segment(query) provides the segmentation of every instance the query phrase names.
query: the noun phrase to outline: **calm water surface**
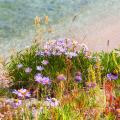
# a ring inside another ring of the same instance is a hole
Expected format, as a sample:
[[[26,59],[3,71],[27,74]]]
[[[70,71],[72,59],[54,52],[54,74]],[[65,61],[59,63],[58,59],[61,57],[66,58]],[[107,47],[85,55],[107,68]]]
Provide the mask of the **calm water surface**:
[[[80,36],[87,34],[91,31],[92,28],[92,32],[97,31],[97,29],[102,29],[105,24],[112,23],[120,18],[120,0],[0,0],[0,54],[5,55],[9,55],[12,48],[19,50],[25,47],[30,45],[34,36],[35,36],[35,28],[33,22],[35,16],[39,16],[43,17],[46,15],[48,15],[50,19],[50,23],[55,29],[56,30],[55,34],[50,37],[54,37],[52,38],[60,37],[65,37],[63,36],[71,37],[71,36],[78,38],[76,37],[80,32]],[[94,24],[94,29],[90,26]],[[74,22],[73,21],[72,23],[73,19],[75,19]],[[72,30],[69,29],[73,29],[73,32]],[[74,31],[75,29],[77,32]]]

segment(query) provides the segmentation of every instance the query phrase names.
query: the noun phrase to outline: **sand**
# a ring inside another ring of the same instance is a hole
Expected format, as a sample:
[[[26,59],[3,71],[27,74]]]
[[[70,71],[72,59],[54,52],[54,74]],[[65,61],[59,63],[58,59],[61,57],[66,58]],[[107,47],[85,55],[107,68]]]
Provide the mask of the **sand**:
[[[72,29],[75,39],[79,41],[79,42],[83,41],[90,49],[91,50],[98,51],[105,50],[103,51],[112,50],[115,48],[119,48],[120,46],[120,21],[117,19],[110,18],[103,20],[99,21],[95,21],[94,23],[94,21],[84,27],[84,29],[80,29],[79,24],[77,25],[79,26],[75,27],[74,24],[71,29]],[[107,47],[108,39],[109,41],[109,47]],[[85,39],[83,38],[85,37]],[[83,40],[84,39],[84,42]]]

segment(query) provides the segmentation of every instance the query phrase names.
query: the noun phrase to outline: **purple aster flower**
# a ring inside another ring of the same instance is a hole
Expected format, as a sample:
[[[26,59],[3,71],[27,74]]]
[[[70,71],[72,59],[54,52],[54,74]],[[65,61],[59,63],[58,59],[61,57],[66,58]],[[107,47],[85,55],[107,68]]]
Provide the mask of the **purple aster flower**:
[[[19,69],[21,69],[23,66],[23,64],[18,64],[17,67]]]
[[[92,58],[91,53],[90,51],[87,51],[83,53],[86,59],[87,58],[88,59]]]
[[[46,102],[45,100],[45,105],[49,107],[57,107],[59,105],[59,101],[55,98],[47,98]]]
[[[44,65],[47,65],[49,62],[47,60],[43,60],[41,63]]]
[[[97,84],[94,82],[89,82],[88,81],[87,86],[90,90],[90,88],[95,88]]]
[[[92,81],[91,86],[92,88],[96,87],[97,84],[93,82]]]
[[[110,80],[114,80],[118,79],[118,75],[117,74],[109,73],[108,75],[107,73],[107,78]]]
[[[81,72],[77,71],[79,72],[76,72],[76,76],[81,76]]]
[[[57,79],[60,81],[66,80],[66,76],[65,78],[64,74],[61,74],[57,76]]]
[[[41,83],[44,85],[49,85],[50,83],[50,81],[49,77],[43,77]]]
[[[36,56],[40,56],[41,55],[41,51],[37,51],[36,54]]]
[[[76,77],[75,75],[75,81],[80,82],[82,79],[82,77],[77,75]]]
[[[37,73],[34,77],[35,81],[39,83],[41,83],[43,79],[41,74],[39,73]]]
[[[72,58],[77,56],[77,53],[73,52],[66,52],[68,53],[64,53],[70,58]]]
[[[57,53],[54,49],[52,52],[52,56],[53,54],[55,56]]]
[[[44,69],[44,67],[40,66],[38,66],[35,68],[39,71],[45,70]]]
[[[77,41],[74,41],[70,39],[68,39],[62,38],[64,39],[61,39],[49,41],[44,45],[44,53],[47,52],[48,52],[47,55],[59,55],[64,54],[68,52],[69,52],[68,57],[70,57],[71,58],[76,56],[76,53],[75,53],[78,43],[77,45]]]
[[[89,50],[86,44],[82,43],[84,44],[81,44],[82,50],[83,48],[83,53],[90,51]]]
[[[61,48],[60,51],[61,53],[65,53],[66,52],[66,48]]]
[[[36,56],[44,56],[44,52],[42,51],[38,51],[37,53],[36,51]]]
[[[32,70],[33,69],[29,67],[28,66],[25,70],[26,73],[30,73]]]
[[[35,81],[42,84],[42,85],[46,85],[50,84],[50,80],[49,77],[44,77],[39,73],[34,76]]]
[[[17,95],[17,96],[21,98],[26,97],[30,97],[31,95],[29,91],[25,89],[21,88],[23,89],[15,90],[11,93],[13,93]]]
[[[52,53],[48,50],[44,50],[44,55],[50,56],[51,54]]]
[[[60,52],[58,52],[54,55],[58,55],[59,56],[63,54]]]
[[[65,39],[63,38],[64,39],[59,39],[56,41],[56,45],[60,46],[64,46],[65,42]]]
[[[15,100],[12,104],[13,108],[17,108],[22,105],[22,100],[15,99]]]

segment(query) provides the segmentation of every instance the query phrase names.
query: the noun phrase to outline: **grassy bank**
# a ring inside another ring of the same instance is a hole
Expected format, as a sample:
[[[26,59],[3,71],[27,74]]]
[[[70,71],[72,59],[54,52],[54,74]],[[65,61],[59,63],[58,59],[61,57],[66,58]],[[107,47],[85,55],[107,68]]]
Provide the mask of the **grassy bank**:
[[[37,43],[36,43],[29,48],[17,53],[10,58],[9,62],[5,65],[8,71],[9,77],[12,81],[8,88],[6,88],[1,92],[5,97],[0,100],[1,104],[0,115],[1,119],[30,120],[34,119],[37,120],[69,120],[73,119],[78,120],[87,120],[91,119],[98,120],[113,120],[117,118],[119,114],[120,104],[120,93],[119,95],[120,80],[119,76],[120,70],[120,62],[119,49],[114,50],[108,53],[103,51],[99,52],[91,53],[85,44],[80,44],[73,40],[69,39],[60,39],[46,42],[43,47]],[[5,95],[3,93],[5,90]]]
[[[36,31],[38,33],[32,46],[14,54],[9,59],[4,65],[6,72],[1,74],[0,79],[0,119],[5,120],[115,120],[119,119],[120,115],[120,58],[120,49],[116,49],[110,52],[103,52],[105,51],[97,52],[91,52],[85,44],[81,44],[76,41],[72,39],[61,38],[56,40],[50,40],[43,44],[44,37],[42,37],[41,20],[38,16],[35,19]],[[46,16],[44,21],[47,27],[43,32],[51,33],[52,31],[49,26],[48,21],[48,16]],[[40,40],[39,42],[36,42],[36,38]]]

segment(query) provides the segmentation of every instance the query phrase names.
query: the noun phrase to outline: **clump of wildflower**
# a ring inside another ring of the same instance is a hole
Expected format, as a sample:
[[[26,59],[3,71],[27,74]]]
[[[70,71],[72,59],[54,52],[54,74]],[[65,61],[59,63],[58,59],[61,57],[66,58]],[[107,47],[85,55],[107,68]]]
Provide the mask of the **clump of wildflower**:
[[[96,78],[97,81],[95,82],[99,83],[100,86],[101,83],[101,64],[99,59],[97,57],[97,60],[95,66]]]
[[[44,56],[44,52],[40,51],[36,51],[36,56]]]
[[[91,53],[88,48],[87,45],[83,44],[81,44],[81,47],[83,51],[84,56],[87,58],[91,58]]]
[[[88,71],[88,82],[86,84],[88,88],[95,88],[97,84],[96,83],[95,69],[94,68],[92,65],[90,65]]]
[[[91,82],[89,81],[93,82],[97,82],[96,81],[95,71],[92,65],[90,65],[88,69],[88,81]]]
[[[85,58],[89,59],[93,56],[91,56],[91,52],[89,51],[88,51],[84,52],[84,54]]]
[[[118,66],[118,64],[116,58],[115,51],[113,51],[112,54],[113,63],[117,66]]]
[[[45,70],[44,69],[44,67],[40,66],[38,66],[35,68],[39,71]]]
[[[95,88],[97,84],[94,82],[87,82],[87,84],[86,84],[89,89],[94,88]]]
[[[44,65],[47,65],[49,62],[47,60],[43,60],[41,63]]]
[[[89,50],[86,44],[81,44],[81,48],[83,49],[83,53],[90,51]]]
[[[77,76],[81,76],[82,75],[80,71],[78,71],[78,73],[77,71],[75,75]]]
[[[25,69],[25,71],[27,74],[31,72],[32,70],[32,68],[28,67]]]
[[[37,73],[34,77],[35,81],[39,83],[41,83],[42,79],[42,75],[39,73]]]
[[[23,98],[27,97],[27,98],[31,96],[30,92],[26,89],[22,88],[23,89],[16,90],[15,89],[12,93],[16,94],[18,97]]]
[[[82,78],[81,76],[75,76],[75,81],[79,82],[83,79]]]
[[[23,66],[23,64],[18,64],[17,67],[19,69],[21,69]]]
[[[80,82],[82,79],[81,72],[77,72],[75,76],[75,81]]]
[[[47,107],[57,107],[59,105],[59,101],[55,98],[46,98],[48,99],[44,102]]]
[[[61,55],[65,55],[71,58],[74,57],[78,56],[77,55],[78,50],[78,46],[77,41],[74,41],[70,39],[60,39],[56,40],[53,40],[49,41],[45,44],[42,52],[38,52],[37,54],[38,56],[38,54],[41,55],[47,56],[54,55],[60,56]]]
[[[112,73],[115,74],[119,74],[119,71],[117,67],[116,69],[114,69]]]
[[[43,107],[38,108],[34,107],[32,109],[32,114],[34,119],[38,113],[43,113]]]
[[[118,79],[118,74],[109,73],[108,75],[107,73],[107,78],[110,80],[114,80]]]
[[[43,85],[49,85],[50,84],[50,80],[49,77],[42,76],[39,72],[38,74],[36,74],[34,78],[36,82],[41,83]]]
[[[17,99],[16,98],[12,104],[12,107],[15,108],[17,108],[22,105],[22,100]]]
[[[42,84],[45,85],[49,85],[50,84],[50,80],[49,77],[43,77],[42,80]]]
[[[77,53],[75,52],[67,52],[64,54],[68,56],[66,57],[72,58],[77,56]]]
[[[64,74],[61,74],[57,76],[57,79],[60,81],[66,80],[66,76],[65,78]]]

